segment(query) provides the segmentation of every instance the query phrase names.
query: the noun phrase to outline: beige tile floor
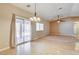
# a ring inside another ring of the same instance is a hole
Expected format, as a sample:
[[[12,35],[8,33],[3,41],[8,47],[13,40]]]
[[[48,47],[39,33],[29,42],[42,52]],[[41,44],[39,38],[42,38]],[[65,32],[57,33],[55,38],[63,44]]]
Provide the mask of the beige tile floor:
[[[78,39],[72,37],[66,36],[48,36],[46,37],[45,37],[41,39],[36,40],[31,42],[28,42],[28,43],[17,46],[15,50],[15,47],[14,49],[10,49],[2,52],[0,52],[1,55],[9,55],[7,54],[11,55],[15,54],[14,55],[16,54],[19,55],[78,55],[79,53],[79,43]]]

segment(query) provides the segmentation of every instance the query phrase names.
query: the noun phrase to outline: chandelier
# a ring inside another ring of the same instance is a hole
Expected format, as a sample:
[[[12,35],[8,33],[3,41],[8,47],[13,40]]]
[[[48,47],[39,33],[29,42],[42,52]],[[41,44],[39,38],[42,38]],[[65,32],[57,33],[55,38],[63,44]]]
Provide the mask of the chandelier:
[[[32,21],[39,22],[40,21],[40,17],[37,16],[36,7],[37,7],[35,2],[35,9],[34,16],[29,19]]]

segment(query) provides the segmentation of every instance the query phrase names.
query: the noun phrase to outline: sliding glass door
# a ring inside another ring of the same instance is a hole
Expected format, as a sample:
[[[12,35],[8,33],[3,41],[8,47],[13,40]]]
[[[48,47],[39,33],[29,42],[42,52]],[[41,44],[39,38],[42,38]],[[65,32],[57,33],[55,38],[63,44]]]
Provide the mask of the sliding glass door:
[[[26,42],[31,40],[31,21],[26,21],[28,20],[24,19],[17,18],[16,21],[16,45],[19,44]]]

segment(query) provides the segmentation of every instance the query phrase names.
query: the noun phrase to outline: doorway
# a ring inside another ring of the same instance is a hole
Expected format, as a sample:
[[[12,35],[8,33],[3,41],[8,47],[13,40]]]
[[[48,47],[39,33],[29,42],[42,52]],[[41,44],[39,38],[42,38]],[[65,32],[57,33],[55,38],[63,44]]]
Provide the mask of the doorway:
[[[26,43],[26,42],[31,40],[31,21],[25,20],[27,19],[16,18],[16,38],[15,42],[16,40],[16,45],[17,45],[21,44]]]

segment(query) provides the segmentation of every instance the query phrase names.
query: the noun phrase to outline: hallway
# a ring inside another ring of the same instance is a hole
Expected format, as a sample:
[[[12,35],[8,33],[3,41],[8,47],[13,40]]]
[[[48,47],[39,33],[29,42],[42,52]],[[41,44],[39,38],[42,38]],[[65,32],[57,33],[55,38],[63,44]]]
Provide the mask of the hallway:
[[[54,55],[68,55],[72,54],[70,55],[75,54],[73,55],[77,54],[75,55],[79,54],[79,41],[75,38],[67,36],[49,36],[36,40],[31,41],[33,42],[28,42],[28,43],[17,46],[15,50],[15,48],[11,49],[1,52],[0,53],[2,55],[8,55],[6,54],[12,55],[16,55],[14,54],[21,55],[51,55],[49,54]]]

